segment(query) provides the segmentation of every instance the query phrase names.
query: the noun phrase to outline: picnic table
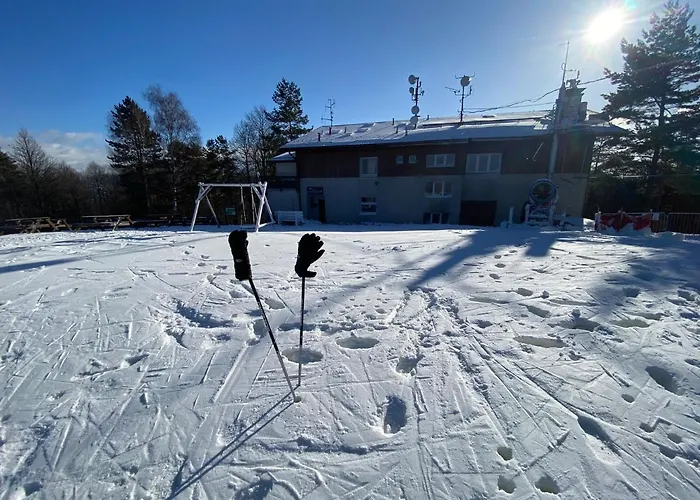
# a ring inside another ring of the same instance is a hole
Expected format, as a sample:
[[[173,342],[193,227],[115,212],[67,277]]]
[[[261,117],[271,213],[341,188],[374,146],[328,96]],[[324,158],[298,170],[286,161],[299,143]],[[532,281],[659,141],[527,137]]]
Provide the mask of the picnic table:
[[[53,219],[49,217],[30,217],[26,218],[7,219],[0,228],[0,233],[6,234],[17,233],[25,234],[42,232],[68,230],[72,229],[65,219]]]
[[[110,229],[113,231],[120,227],[131,227],[135,225],[131,219],[130,214],[120,214],[118,215],[94,215],[82,216],[82,222],[75,225],[77,229],[99,229],[103,230]]]
[[[190,223],[190,218],[180,214],[152,214],[145,217],[147,218],[135,220],[133,223],[135,227],[158,227],[162,226],[187,225]]]

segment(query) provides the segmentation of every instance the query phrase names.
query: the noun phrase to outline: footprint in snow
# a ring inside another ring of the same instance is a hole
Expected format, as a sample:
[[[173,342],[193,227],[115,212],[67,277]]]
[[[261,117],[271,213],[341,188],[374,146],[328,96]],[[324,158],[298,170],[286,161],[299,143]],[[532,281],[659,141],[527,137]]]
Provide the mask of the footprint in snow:
[[[423,355],[418,355],[414,356],[404,356],[400,358],[396,366],[396,372],[408,374],[417,370],[417,366],[419,362],[423,359]]]
[[[650,377],[660,386],[669,392],[680,395],[684,392],[683,388],[679,384],[674,374],[664,368],[657,366],[648,366],[646,370]]]
[[[498,268],[505,268],[506,266],[506,264],[500,262],[495,265]]]
[[[511,448],[506,446],[500,446],[497,448],[497,452],[501,457],[502,459],[506,461],[510,461],[513,457],[513,452]]]
[[[384,406],[384,410],[383,427],[385,434],[395,434],[401,430],[407,423],[407,418],[406,414],[407,410],[407,406],[405,401],[399,397],[394,395],[389,395]]]
[[[506,493],[511,494],[515,491],[515,483],[513,479],[500,475],[498,479],[497,485],[499,490],[505,491]]]
[[[501,279],[500,278],[500,276],[498,274],[494,273],[490,273],[489,275],[492,279],[497,280]]]
[[[291,348],[283,351],[282,353],[286,358],[292,362],[299,364],[305,364],[322,361],[324,355],[320,352],[309,348],[302,348],[301,351],[297,348]]]
[[[352,336],[340,339],[335,342],[341,347],[349,349],[368,349],[373,347],[379,343],[379,340],[369,337],[360,337],[353,335]]]
[[[549,476],[545,475],[536,481],[535,486],[541,491],[545,493],[551,493],[557,495],[560,491],[560,489],[555,481]]]

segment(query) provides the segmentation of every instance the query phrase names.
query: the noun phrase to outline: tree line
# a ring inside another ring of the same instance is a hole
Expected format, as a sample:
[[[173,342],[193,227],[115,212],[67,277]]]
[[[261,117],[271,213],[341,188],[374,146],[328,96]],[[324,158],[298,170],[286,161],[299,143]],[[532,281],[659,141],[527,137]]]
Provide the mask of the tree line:
[[[629,130],[625,134],[604,139],[597,144],[586,204],[585,213],[590,215],[599,208],[607,213],[621,209],[628,211],[644,211],[648,210],[700,212],[700,36],[692,23],[693,11],[688,4],[681,5],[678,1],[669,1],[663,7],[662,14],[652,14],[648,29],[643,30],[640,38],[633,43],[623,39],[621,43],[623,67],[620,73],[605,69],[605,74],[614,86],[614,91],[604,95],[606,102],[604,115]]]
[[[83,215],[126,213],[141,217],[157,214],[190,215],[200,182],[248,183],[268,180],[274,173],[274,166],[270,161],[284,144],[308,132],[308,118],[303,112],[301,91],[296,84],[283,78],[277,85],[272,97],[275,107],[269,111],[262,105],[253,107],[234,127],[232,137],[218,136],[203,143],[198,124],[175,92],[166,92],[159,85],[149,86],[143,94],[148,111],[129,95],[114,106],[108,120],[108,165],[90,163],[85,170],[79,171],[51,157],[34,137],[22,128],[7,151],[0,150],[0,219],[41,216],[58,217],[77,220]],[[213,201],[233,201],[234,193],[213,193]]]

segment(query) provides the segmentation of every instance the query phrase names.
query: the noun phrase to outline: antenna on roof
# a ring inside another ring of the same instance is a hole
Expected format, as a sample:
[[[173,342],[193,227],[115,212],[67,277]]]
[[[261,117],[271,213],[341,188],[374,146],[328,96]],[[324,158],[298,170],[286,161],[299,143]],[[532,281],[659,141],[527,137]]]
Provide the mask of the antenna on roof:
[[[333,109],[335,105],[335,101],[333,97],[329,97],[325,106],[325,109],[329,111],[329,118],[325,118],[325,112],[323,117],[321,118],[322,122],[325,121],[329,122],[329,129],[328,134],[330,135],[332,134],[332,130],[334,118],[334,113]]]
[[[424,91],[422,89],[422,85],[420,81],[420,78],[412,74],[408,78],[409,85],[413,85],[408,89],[411,95],[411,99],[414,103],[411,109],[411,112],[413,115],[409,123],[413,126],[414,130],[417,126],[420,109],[418,105],[419,101],[419,97],[424,95]]]
[[[457,76],[454,78],[460,80],[461,90],[456,89],[448,87],[444,87],[451,91],[457,96],[460,96],[460,110],[459,114],[460,118],[460,124],[463,123],[464,111],[464,101],[466,97],[472,94],[472,89],[471,84],[472,80],[475,75],[469,76],[465,76],[467,75],[461,77]],[[469,88],[468,94],[465,90],[466,87],[470,87]]]

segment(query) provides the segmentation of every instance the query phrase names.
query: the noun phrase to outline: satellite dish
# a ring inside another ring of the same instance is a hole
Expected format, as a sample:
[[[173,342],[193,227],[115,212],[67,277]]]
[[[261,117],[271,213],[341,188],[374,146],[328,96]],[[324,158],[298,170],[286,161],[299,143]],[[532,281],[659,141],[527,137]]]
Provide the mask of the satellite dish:
[[[460,84],[463,88],[464,87],[468,86],[471,82],[471,77],[467,76],[463,76],[460,80]]]
[[[410,75],[408,78],[408,82],[412,85],[416,83],[417,77],[413,75]]]
[[[409,121],[410,124],[414,126],[418,123],[418,117],[416,116],[412,116]]]
[[[412,96],[414,93],[414,89],[413,87],[409,87],[409,92]]]
[[[414,105],[411,109],[411,113],[415,115],[418,115],[420,111],[420,108],[416,105]]]

